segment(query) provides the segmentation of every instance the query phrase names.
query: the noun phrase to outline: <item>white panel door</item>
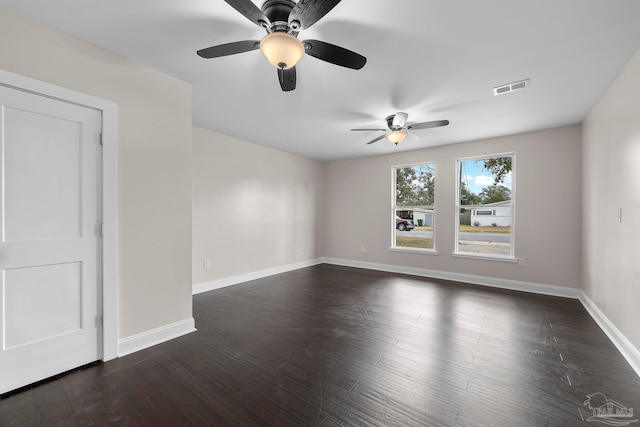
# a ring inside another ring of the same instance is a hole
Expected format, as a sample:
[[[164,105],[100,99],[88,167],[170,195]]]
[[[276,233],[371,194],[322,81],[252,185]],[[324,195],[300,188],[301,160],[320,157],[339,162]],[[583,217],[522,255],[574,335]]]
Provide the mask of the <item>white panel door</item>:
[[[101,113],[96,110],[18,90],[0,86],[0,273],[0,394],[99,359],[102,355],[100,237],[101,210],[100,201],[100,145]]]

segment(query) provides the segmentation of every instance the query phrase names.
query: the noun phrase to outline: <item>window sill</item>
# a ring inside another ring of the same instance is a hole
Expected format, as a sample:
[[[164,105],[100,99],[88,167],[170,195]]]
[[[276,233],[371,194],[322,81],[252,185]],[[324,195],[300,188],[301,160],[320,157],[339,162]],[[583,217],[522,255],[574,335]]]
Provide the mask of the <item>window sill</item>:
[[[493,261],[513,263],[517,263],[519,261],[518,258],[510,256],[506,256],[483,254],[467,252],[453,252],[452,255],[453,257],[473,259],[477,259]]]
[[[410,253],[419,254],[434,255],[438,255],[438,250],[428,249],[407,248],[395,247],[390,247],[388,251],[397,252]]]

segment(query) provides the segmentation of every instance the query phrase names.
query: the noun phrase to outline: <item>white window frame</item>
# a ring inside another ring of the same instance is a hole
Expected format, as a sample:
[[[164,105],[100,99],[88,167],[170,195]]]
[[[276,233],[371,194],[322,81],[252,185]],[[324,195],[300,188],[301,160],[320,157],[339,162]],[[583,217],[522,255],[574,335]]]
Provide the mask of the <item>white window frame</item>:
[[[433,165],[434,175],[434,181],[437,175],[437,165],[435,161],[425,161],[415,163],[392,166],[391,171],[391,214],[390,218],[391,242],[389,249],[390,251],[399,252],[414,253],[436,255],[439,253],[436,249],[436,215],[435,186],[434,189],[434,203],[431,205],[433,213],[433,248],[413,248],[396,246],[396,225],[395,218],[397,210],[409,210],[422,209],[426,206],[396,206],[396,187],[397,169],[407,168],[429,164]]]
[[[479,259],[486,259],[495,261],[514,262],[519,262],[515,255],[516,229],[516,169],[516,152],[506,152],[504,153],[492,154],[460,158],[456,159],[455,178],[456,197],[455,204],[455,234],[454,251],[451,256],[457,257]],[[459,251],[459,245],[460,211],[462,208],[467,209],[479,209],[486,210],[488,205],[460,205],[460,196],[461,184],[460,186],[461,166],[462,162],[489,159],[509,156],[512,158],[511,189],[511,199],[510,203],[511,213],[511,242],[509,255],[467,252]]]

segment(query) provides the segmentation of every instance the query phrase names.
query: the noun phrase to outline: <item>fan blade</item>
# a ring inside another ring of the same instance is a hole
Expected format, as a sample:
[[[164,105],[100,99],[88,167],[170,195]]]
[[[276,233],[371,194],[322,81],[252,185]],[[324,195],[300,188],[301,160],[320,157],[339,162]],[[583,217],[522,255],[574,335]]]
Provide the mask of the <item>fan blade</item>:
[[[449,120],[437,120],[439,121],[434,121],[419,123],[415,123],[408,126],[407,125],[407,129],[415,129],[413,130],[427,129],[437,127],[445,126],[449,124]]]
[[[278,77],[282,91],[293,91],[296,87],[296,71],[295,66],[288,69],[281,70],[283,69],[278,69]]]
[[[395,128],[402,128],[405,126],[408,116],[408,114],[403,112],[399,112],[394,115],[392,123],[392,127]]]
[[[305,53],[324,61],[337,65],[353,69],[360,70],[366,63],[366,59],[365,57],[347,49],[325,42],[317,40],[304,40],[303,43],[305,46]]]
[[[236,54],[259,49],[260,45],[260,41],[254,40],[247,40],[235,42],[214,46],[197,51],[197,54],[202,57],[207,59],[230,55]]]
[[[301,25],[301,29],[305,29],[309,28],[336,6],[342,0],[299,0],[290,13],[289,18],[289,25],[294,21],[298,21]]]
[[[227,3],[248,19],[252,22],[259,26],[263,27],[264,22],[269,28],[270,22],[266,15],[250,0],[225,0]]]
[[[374,143],[384,138],[385,138],[386,134],[384,134],[374,139],[367,143],[367,145]]]
[[[351,131],[381,131],[385,132],[388,130],[386,129],[362,129],[358,128],[360,129],[351,129]]]

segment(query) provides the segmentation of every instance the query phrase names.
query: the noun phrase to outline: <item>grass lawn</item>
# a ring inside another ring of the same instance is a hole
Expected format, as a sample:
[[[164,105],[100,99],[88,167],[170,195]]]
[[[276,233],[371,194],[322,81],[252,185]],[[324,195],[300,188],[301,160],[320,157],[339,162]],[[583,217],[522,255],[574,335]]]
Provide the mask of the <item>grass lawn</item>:
[[[459,225],[459,232],[478,233],[491,233],[506,234],[510,234],[511,230],[511,227],[499,226],[494,227],[492,226],[479,226]]]
[[[412,248],[429,249],[433,249],[433,238],[414,237],[406,236],[396,236],[396,247]]]

